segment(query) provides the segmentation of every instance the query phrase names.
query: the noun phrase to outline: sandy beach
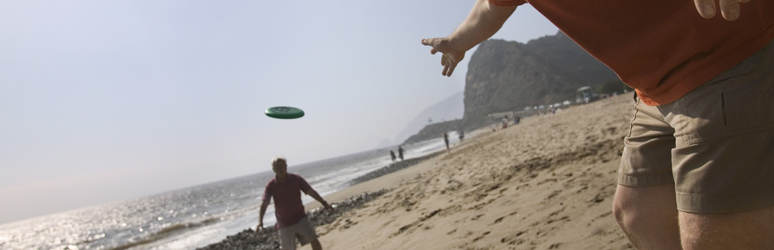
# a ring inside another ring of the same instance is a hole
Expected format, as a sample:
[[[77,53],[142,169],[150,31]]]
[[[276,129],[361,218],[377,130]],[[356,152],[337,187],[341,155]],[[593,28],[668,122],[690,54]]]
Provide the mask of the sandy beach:
[[[331,223],[317,228],[324,249],[632,249],[612,216],[611,204],[616,185],[616,174],[622,147],[632,113],[632,94],[628,93],[589,104],[561,110],[556,113],[522,119],[520,124],[493,132],[491,127],[482,130],[480,135],[453,146],[451,153],[443,153],[409,168],[361,183],[326,197],[332,203],[361,193],[386,188],[390,191],[358,208],[348,211]],[[306,207],[312,209],[320,205],[313,202]],[[311,249],[308,244],[300,249]]]

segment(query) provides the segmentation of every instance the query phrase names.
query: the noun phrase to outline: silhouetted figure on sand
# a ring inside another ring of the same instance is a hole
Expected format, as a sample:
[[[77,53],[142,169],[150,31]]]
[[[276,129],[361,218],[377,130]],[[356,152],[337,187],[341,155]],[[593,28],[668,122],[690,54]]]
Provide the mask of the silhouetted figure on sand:
[[[275,177],[266,185],[263,196],[259,216],[259,223],[256,229],[256,234],[260,232],[263,228],[263,217],[268,206],[273,197],[275,208],[275,213],[277,221],[276,226],[279,236],[282,249],[285,250],[289,249],[296,250],[296,238],[303,245],[310,243],[313,250],[323,250],[318,238],[319,238],[305,212],[303,204],[301,200],[301,191],[312,197],[319,202],[328,210],[333,212],[333,207],[329,204],[300,176],[293,174],[287,173],[287,164],[285,158],[275,157],[271,162]]]

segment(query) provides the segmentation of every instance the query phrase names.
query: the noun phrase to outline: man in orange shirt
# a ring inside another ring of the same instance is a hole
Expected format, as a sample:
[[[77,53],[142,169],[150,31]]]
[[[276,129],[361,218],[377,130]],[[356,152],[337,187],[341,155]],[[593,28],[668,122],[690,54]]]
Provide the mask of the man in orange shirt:
[[[637,101],[629,135],[626,137],[613,208],[617,221],[633,245],[639,249],[774,249],[774,123],[774,41],[774,0],[664,0],[640,1],[601,0],[595,1],[561,0],[528,0],[530,4],[588,52],[615,71],[622,80],[636,90]],[[432,46],[431,53],[442,52],[443,75],[450,76],[466,51],[495,34],[519,5],[526,4],[527,0],[479,0],[465,21],[448,37],[423,39],[422,44]]]

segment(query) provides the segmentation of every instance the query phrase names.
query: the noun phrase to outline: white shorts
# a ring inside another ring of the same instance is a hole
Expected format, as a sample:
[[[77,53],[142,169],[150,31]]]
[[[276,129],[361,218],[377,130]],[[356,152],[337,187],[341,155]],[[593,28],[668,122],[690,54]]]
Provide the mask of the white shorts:
[[[302,246],[317,239],[319,237],[316,233],[308,217],[304,217],[304,218],[295,224],[291,226],[285,227],[278,230],[280,240],[281,248],[284,250],[296,250],[296,244],[295,240],[297,237]]]

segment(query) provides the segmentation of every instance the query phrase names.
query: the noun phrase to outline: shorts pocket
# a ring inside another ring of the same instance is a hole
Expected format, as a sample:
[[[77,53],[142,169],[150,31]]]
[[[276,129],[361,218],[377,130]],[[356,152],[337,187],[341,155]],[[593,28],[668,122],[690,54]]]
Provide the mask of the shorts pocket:
[[[774,83],[766,70],[760,68],[760,53],[752,57],[691,92],[674,103],[665,105],[669,110],[665,117],[672,127],[675,128],[676,146],[679,147],[727,137],[756,132],[772,127],[774,123],[774,99]]]

